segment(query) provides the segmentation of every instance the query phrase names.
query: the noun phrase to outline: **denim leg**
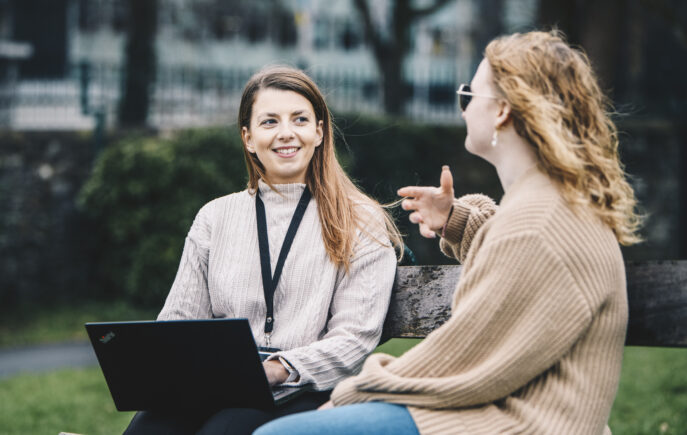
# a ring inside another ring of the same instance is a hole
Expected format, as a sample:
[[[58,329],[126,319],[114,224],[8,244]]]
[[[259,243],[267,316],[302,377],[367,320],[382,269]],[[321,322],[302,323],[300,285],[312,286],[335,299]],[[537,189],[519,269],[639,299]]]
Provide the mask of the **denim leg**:
[[[418,431],[413,420],[405,406],[379,402],[349,405],[321,411],[312,411],[291,415],[277,419],[262,426],[253,435],[314,435],[318,434],[339,435],[347,434],[402,435],[418,435]]]

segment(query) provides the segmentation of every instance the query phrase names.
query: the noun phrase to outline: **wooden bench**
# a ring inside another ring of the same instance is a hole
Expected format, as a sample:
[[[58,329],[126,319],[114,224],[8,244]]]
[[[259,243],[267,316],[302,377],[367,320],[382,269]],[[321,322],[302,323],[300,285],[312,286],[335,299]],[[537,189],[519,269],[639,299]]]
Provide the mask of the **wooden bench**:
[[[626,262],[626,270],[629,306],[629,320],[626,345],[642,346],[687,347],[687,261],[662,261],[658,262]],[[398,268],[391,300],[383,331],[382,342],[395,338],[423,338],[446,321],[450,316],[450,303],[463,267],[457,266],[402,266]],[[61,432],[60,435],[78,435]]]
[[[687,347],[687,261],[654,261],[650,262],[626,262],[626,269],[629,310],[629,320],[626,345],[637,346]],[[398,268],[390,305],[383,331],[382,342],[392,338],[422,338],[445,322],[450,316],[450,307],[453,294],[461,272],[462,266],[402,266]]]

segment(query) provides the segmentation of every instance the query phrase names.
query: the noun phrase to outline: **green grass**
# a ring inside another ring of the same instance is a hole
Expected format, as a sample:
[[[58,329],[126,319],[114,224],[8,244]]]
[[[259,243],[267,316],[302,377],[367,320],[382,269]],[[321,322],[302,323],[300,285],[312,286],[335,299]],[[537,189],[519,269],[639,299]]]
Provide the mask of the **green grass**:
[[[24,374],[0,381],[0,431],[3,435],[48,434],[56,434],[62,431],[83,434],[108,434],[123,433],[134,413],[116,411],[105,381],[99,368],[95,367],[87,369],[66,369],[38,375]],[[52,318],[59,320],[60,333],[44,331],[50,325],[47,318],[31,326],[32,331],[23,332],[19,331],[26,341],[36,338],[57,337],[61,339],[66,337],[79,338],[83,321],[92,319],[89,314],[84,316],[75,314],[75,319],[69,319],[68,313],[64,312],[59,315],[53,314]],[[378,350],[398,355],[415,344],[420,340],[392,340],[379,347]],[[105,308],[93,306],[96,312],[102,313]]]
[[[609,424],[614,434],[669,434],[682,435],[687,434],[687,349],[626,347],[621,382],[611,415]]]
[[[402,354],[408,350],[421,341],[421,339],[392,339],[377,347],[374,352],[378,352],[385,353],[392,355],[398,356]]]
[[[0,421],[2,425],[1,432],[6,435],[21,434],[57,434],[61,431],[83,434],[110,434],[123,433],[134,413],[121,413],[116,411],[104,379],[98,367],[84,370],[62,370],[40,375],[21,375],[0,382]]]
[[[0,316],[0,348],[75,340],[88,340],[83,324],[87,322],[98,321],[137,320],[154,319],[159,310],[141,309],[122,303],[89,302],[84,304],[48,306],[35,309],[17,309]]]
[[[99,368],[76,370],[62,370],[40,375],[21,375],[0,381],[0,418],[2,434],[56,434],[62,431],[84,434],[100,434],[121,433],[127,426],[133,413],[117,413]],[[687,349],[671,349],[626,347],[621,382],[609,423],[614,435],[687,434]],[[17,326],[5,318],[0,321],[0,346],[7,346],[70,339],[85,339],[83,323],[87,321],[106,320],[147,319],[155,317],[155,312],[133,309],[127,305],[89,304],[80,308],[59,307],[42,311],[35,321],[22,320],[19,314],[12,316],[21,323]],[[377,351],[398,355],[415,345],[420,340],[396,339],[381,345]]]
[[[677,435],[687,434],[687,349],[648,348],[640,347],[626,347],[620,384],[609,422],[613,434],[640,435],[658,434]],[[397,355],[402,354],[420,341],[411,339],[396,339],[389,341],[378,347],[376,351]]]
[[[98,368],[79,370],[64,370],[38,375],[23,375],[0,381],[0,418],[3,434],[55,434],[62,430],[85,434],[98,434],[121,433],[132,417],[132,413],[118,413],[115,409],[103,378]],[[615,435],[687,434],[687,424],[687,349],[627,348],[620,387],[610,419],[610,427]],[[417,340],[393,340],[383,345],[382,351],[397,353],[404,351],[415,344]]]

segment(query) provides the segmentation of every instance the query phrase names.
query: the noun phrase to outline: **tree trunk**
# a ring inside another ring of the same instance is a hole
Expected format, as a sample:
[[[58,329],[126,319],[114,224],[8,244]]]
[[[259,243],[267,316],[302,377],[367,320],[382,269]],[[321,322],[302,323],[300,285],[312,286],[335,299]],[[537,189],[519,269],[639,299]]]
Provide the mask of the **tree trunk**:
[[[627,0],[602,0],[598,1],[582,0],[573,1],[565,0],[548,0],[540,2],[538,13],[539,24],[545,28],[556,27],[565,33],[569,42],[574,45],[581,45],[588,55],[592,63],[602,88],[611,96],[613,85],[618,82],[618,66],[621,62],[623,53],[621,49],[623,30],[623,26],[626,21],[628,8]]]
[[[473,70],[474,72],[483,58],[484,50],[489,42],[494,38],[500,35],[504,32],[503,20],[504,0],[482,0],[477,3],[478,25],[476,28],[474,45],[475,49],[473,63]],[[544,0],[540,3],[546,3]]]
[[[624,74],[619,74],[619,65],[626,64],[622,58],[623,54],[622,45],[627,41],[623,40],[624,26],[627,21],[627,14],[629,6],[626,0],[602,0],[604,1],[588,2],[585,6],[585,10],[581,11],[587,19],[579,41],[589,56],[602,88],[609,97],[614,98],[614,93],[617,83],[621,82]]]
[[[430,15],[448,4],[452,0],[436,0],[423,8],[413,8],[410,0],[396,0],[391,2],[391,19],[388,35],[379,32],[372,19],[367,0],[354,0],[354,4],[361,16],[364,26],[366,37],[372,48],[380,75],[381,87],[384,107],[387,114],[400,115],[404,113],[405,104],[409,96],[409,88],[405,82],[403,71],[404,59],[410,48],[410,28],[412,23],[423,17]]]
[[[389,52],[384,54],[381,58],[378,58],[378,66],[382,74],[381,83],[382,83],[383,101],[386,113],[392,115],[402,115],[404,112],[404,108],[407,97],[407,88],[403,76],[403,55],[393,50],[389,50]]]
[[[396,0],[393,6],[390,32],[390,39],[386,45],[386,50],[376,54],[382,76],[385,110],[387,114],[396,115],[402,115],[405,111],[405,105],[408,95],[403,73],[405,56],[410,46],[410,27],[415,18],[411,9],[410,0]]]
[[[123,77],[121,94],[122,98],[119,105],[119,126],[126,128],[145,128],[147,124],[147,118],[149,110],[151,88],[155,80],[156,67],[155,44],[155,38],[157,23],[157,0],[127,0],[128,11],[129,15],[125,53],[125,72]]]
[[[560,0],[546,0],[544,1],[539,1],[539,5],[537,13],[537,18],[538,26],[544,29],[556,27],[565,33],[570,41],[574,43],[579,43],[580,39],[580,27],[583,17],[579,13],[579,5],[580,1]]]

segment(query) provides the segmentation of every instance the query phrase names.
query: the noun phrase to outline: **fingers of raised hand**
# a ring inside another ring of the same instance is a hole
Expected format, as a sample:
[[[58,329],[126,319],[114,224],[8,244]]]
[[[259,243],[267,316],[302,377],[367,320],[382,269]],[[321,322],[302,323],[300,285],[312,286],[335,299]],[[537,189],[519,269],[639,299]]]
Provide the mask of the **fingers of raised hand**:
[[[423,221],[423,219],[420,213],[416,212],[414,212],[410,214],[409,217],[410,222],[415,224],[422,223]]]
[[[397,194],[402,197],[417,197],[422,195],[426,191],[428,187],[424,186],[407,186],[402,188],[398,189]]]
[[[426,238],[434,238],[436,237],[436,233],[429,228],[426,224],[422,223],[419,225],[419,229],[422,236]]]
[[[442,193],[450,193],[452,196],[453,186],[453,179],[449,167],[445,165],[442,169],[440,180],[440,184]]]
[[[404,210],[417,210],[418,206],[418,201],[414,199],[406,199],[402,201],[401,206]]]
[[[413,193],[415,193],[416,186],[407,186],[397,190],[397,195],[404,197],[414,196]]]

